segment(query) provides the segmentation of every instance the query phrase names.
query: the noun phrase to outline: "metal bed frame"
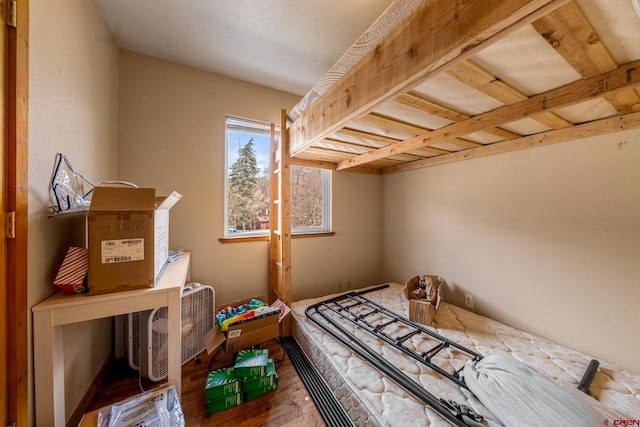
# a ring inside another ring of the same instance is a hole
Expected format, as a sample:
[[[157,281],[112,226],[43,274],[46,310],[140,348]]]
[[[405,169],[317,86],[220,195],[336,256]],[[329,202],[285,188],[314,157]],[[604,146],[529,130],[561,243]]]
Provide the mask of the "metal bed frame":
[[[402,316],[363,296],[365,294],[389,287],[389,285],[382,285],[373,288],[346,293],[311,305],[304,311],[307,317],[341,343],[355,352],[373,366],[388,376],[399,385],[432,408],[455,426],[462,427],[483,427],[482,421],[483,417],[467,406],[454,401],[438,398],[412,379],[348,330],[345,325],[352,324],[391,345],[398,350],[438,373],[460,387],[468,388],[460,374],[466,364],[479,362],[483,356],[407,318]],[[459,368],[451,372],[445,370],[435,362],[437,354],[445,349],[453,349],[466,357],[467,361]],[[599,366],[598,360],[591,360],[578,386],[579,390],[590,395],[589,387]],[[417,336],[424,337],[433,345],[422,352],[405,344],[410,339]]]
[[[401,386],[428,405],[453,424],[460,427],[475,426],[484,426],[479,422],[483,419],[469,407],[450,400],[439,399],[359,339],[344,326],[350,322],[389,344],[410,357],[432,369],[461,387],[468,388],[460,374],[464,366],[450,373],[434,362],[435,356],[444,349],[452,348],[465,355],[474,362],[481,360],[483,356],[457,343],[370,300],[362,295],[388,287],[388,285],[382,285],[377,287],[357,292],[351,292],[319,302],[308,307],[305,312],[308,318],[340,342],[362,357],[370,364],[384,373]],[[417,351],[404,344],[411,338],[418,335],[426,336],[434,345],[423,351]],[[394,331],[388,331],[393,327]]]

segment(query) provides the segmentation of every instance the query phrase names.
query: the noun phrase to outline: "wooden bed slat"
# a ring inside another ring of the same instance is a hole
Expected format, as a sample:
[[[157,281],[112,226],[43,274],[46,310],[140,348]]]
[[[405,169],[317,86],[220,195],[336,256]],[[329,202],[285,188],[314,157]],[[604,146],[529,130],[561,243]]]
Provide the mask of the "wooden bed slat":
[[[432,166],[494,155],[569,141],[632,129],[640,129],[640,112],[623,116],[602,119],[568,128],[560,129],[520,138],[520,139],[501,142],[437,157],[425,159],[386,168],[381,173],[389,174]]]
[[[633,89],[629,89],[613,94],[608,94],[603,97],[621,114],[628,114],[634,112],[640,111],[640,95]]]
[[[447,73],[453,77],[481,92],[507,105],[527,99],[528,96],[499,78],[471,60],[466,60],[452,67]],[[574,125],[552,112],[545,112],[531,117],[553,129],[568,127]]]
[[[338,170],[360,165],[391,155],[433,144],[452,137],[457,137],[508,123],[550,110],[577,104],[586,100],[592,99],[640,85],[640,60],[622,66],[613,71],[602,74],[585,80],[581,80],[554,90],[541,94],[533,96],[523,101],[502,107],[486,113],[480,114],[464,121],[452,124],[443,128],[382,148],[372,153],[364,154],[342,162],[338,166]]]
[[[301,117],[290,125],[291,155],[295,155],[306,147],[338,130],[350,120],[366,114],[376,104],[404,92],[425,80],[433,73],[460,60],[468,58],[476,51],[495,41],[543,16],[566,2],[565,0],[514,0],[507,2],[495,0],[479,0],[472,2],[438,0],[427,2],[333,87]]]
[[[617,68],[617,64],[610,52],[600,39],[593,27],[577,4],[572,1],[538,20],[533,22],[534,27],[569,64],[583,77],[591,77]]]
[[[617,23],[627,20],[626,13],[633,13],[632,6],[616,3],[617,16],[598,14],[598,8],[606,6],[605,0],[594,0],[598,4],[580,3],[575,0],[477,0],[472,2],[433,0],[422,2],[408,19],[398,26],[367,55],[290,125],[291,155],[304,160],[336,164],[330,168],[340,171],[354,168],[383,169],[382,173],[404,170],[402,163],[430,165],[449,161],[437,158],[468,158],[476,155],[466,150],[489,151],[487,145],[501,144],[500,150],[513,146],[533,135],[561,135],[553,130],[573,129],[576,125],[597,122],[603,118],[640,112],[639,52],[634,44],[639,32],[634,28],[613,31]],[[589,19],[603,32],[604,40]]]
[[[451,108],[443,106],[431,100],[429,100],[420,95],[409,92],[398,97],[394,100],[410,107],[415,108],[430,114],[443,118],[452,122],[459,122],[467,120],[471,118],[471,116],[455,110]],[[521,135],[507,130],[493,127],[487,127],[484,131],[497,136],[503,139],[515,139],[520,137]]]
[[[575,70],[584,78],[589,78],[604,72],[615,70],[619,66],[613,56],[601,40],[596,31],[575,2],[572,2],[559,8],[555,11],[533,23],[534,27]],[[603,97],[621,114],[626,114],[636,111],[640,111],[640,98],[635,90],[630,88],[615,94],[608,94]]]

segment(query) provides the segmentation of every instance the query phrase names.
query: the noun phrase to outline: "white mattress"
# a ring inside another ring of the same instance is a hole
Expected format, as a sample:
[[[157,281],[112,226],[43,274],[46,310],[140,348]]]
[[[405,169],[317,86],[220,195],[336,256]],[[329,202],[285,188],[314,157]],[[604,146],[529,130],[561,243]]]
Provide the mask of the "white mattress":
[[[313,323],[305,315],[305,307],[335,295],[329,295],[324,297],[299,301],[292,304],[293,324],[293,335],[334,393],[343,407],[357,426],[446,426],[451,425],[432,409],[406,391]],[[509,354],[565,388],[575,390],[592,357],[556,344],[528,333],[520,331],[443,301],[436,314],[434,328],[436,332],[484,356],[500,353]],[[583,396],[600,409],[609,411],[612,426],[616,419],[640,420],[640,374],[630,373],[600,360],[600,367],[590,387],[592,395],[596,400]],[[473,395],[387,344],[364,331],[359,331],[357,336],[373,348],[438,398],[450,399],[469,406],[485,417],[487,426],[497,426],[495,418]],[[403,292],[403,285],[392,283],[386,289],[368,293],[363,296],[403,316],[408,316],[408,303]],[[467,358],[448,348],[439,354],[436,363],[450,371],[462,367]]]

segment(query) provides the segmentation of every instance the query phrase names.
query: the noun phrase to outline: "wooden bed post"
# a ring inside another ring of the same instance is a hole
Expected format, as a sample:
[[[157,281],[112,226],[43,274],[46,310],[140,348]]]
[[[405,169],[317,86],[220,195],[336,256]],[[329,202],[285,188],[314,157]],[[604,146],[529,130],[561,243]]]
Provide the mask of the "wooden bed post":
[[[280,142],[275,139],[275,125],[271,123],[270,178],[270,210],[269,214],[270,222],[269,269],[269,296],[270,302],[279,299],[290,307],[291,302],[291,216],[290,165],[288,130],[286,124],[286,111],[282,110],[281,115]],[[281,336],[289,336],[291,332],[291,326],[290,317],[286,317],[281,324]]]

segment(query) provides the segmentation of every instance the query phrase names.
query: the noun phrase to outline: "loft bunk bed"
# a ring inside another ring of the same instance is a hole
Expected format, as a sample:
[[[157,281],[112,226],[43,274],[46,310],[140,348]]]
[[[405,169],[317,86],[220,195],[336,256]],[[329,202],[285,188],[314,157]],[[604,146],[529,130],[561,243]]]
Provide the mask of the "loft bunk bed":
[[[640,80],[640,27],[631,0],[516,0],[436,1],[395,1],[377,22],[345,56],[338,64],[348,64],[354,51],[359,62],[347,71],[345,66],[336,66],[290,115],[293,120],[288,127],[290,154],[295,161],[317,162],[337,170],[355,169],[385,174],[565,141],[639,127],[637,84]],[[395,24],[393,31],[378,28]]]
[[[376,174],[389,174],[446,163],[461,161],[632,129],[640,128],[640,5],[637,13],[631,0],[395,0],[387,9],[289,113],[282,116],[282,150],[273,142],[272,168],[274,175],[271,212],[276,218],[272,221],[271,278],[282,277],[290,268],[289,199],[277,195],[289,193],[288,167],[294,165]],[[290,279],[285,274],[281,286],[272,280],[272,295],[280,294],[285,302],[290,302]]]
[[[290,166],[305,166],[374,174],[387,174],[543,146],[640,127],[640,11],[636,14],[632,0],[396,0],[290,112],[282,112],[280,141],[272,140],[271,226],[269,258],[270,296],[293,306],[293,314],[282,325],[283,336],[294,335],[308,355],[316,355],[315,363],[326,363],[325,381],[346,382],[341,406],[354,409],[349,415],[361,425],[392,425],[383,399],[369,398],[370,391],[353,377],[344,379],[342,362],[332,361],[331,347],[303,317],[305,304],[293,303],[291,288]],[[640,377],[611,366],[612,390],[600,384],[599,396],[628,417],[640,418],[640,399],[628,396],[640,395]],[[584,370],[589,361],[585,356],[546,342],[550,354],[560,355],[560,369],[551,369],[550,375],[570,383],[575,380],[575,365]],[[418,419],[439,423],[437,415],[397,403]],[[527,346],[537,346],[538,339],[523,333],[515,338],[525,353]],[[461,324],[443,322],[444,335],[459,336]],[[505,332],[505,326],[479,316],[472,319],[479,324],[491,323],[491,331]],[[466,319],[466,310],[445,303],[446,312]],[[524,361],[544,370],[544,363],[523,356]],[[490,340],[483,343],[480,332],[477,345],[500,345]],[[386,384],[373,370],[365,373]],[[400,313],[406,313],[406,306],[396,301]]]

